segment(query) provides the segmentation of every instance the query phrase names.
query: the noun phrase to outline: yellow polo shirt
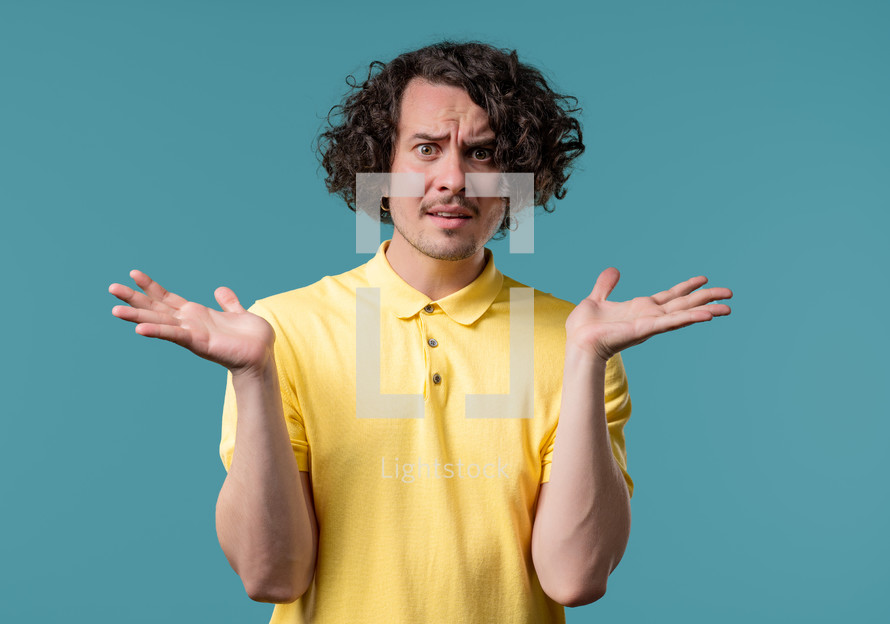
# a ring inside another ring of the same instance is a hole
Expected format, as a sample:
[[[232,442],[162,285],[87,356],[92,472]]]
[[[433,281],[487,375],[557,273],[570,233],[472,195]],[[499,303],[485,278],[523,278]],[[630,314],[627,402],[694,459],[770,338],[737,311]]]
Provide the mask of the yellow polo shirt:
[[[490,249],[485,249],[486,266],[478,278],[464,288],[435,302],[411,287],[396,274],[385,257],[388,239],[369,262],[340,275],[326,277],[312,285],[258,300],[249,309],[269,321],[277,335],[274,348],[286,421],[299,470],[310,471],[320,536],[315,578],[305,595],[292,604],[275,605],[271,623],[527,623],[564,622],[564,608],[543,593],[533,565],[530,545],[539,485],[548,481],[559,413],[565,341],[565,319],[575,305],[517,283],[497,270]],[[626,377],[619,354],[607,363],[606,406],[613,452],[632,493],[633,483],[627,474],[623,428],[631,413]],[[220,454],[228,471],[236,433],[236,401],[229,373],[225,398]],[[510,347],[532,357],[513,357],[511,376]],[[515,308],[511,342],[511,289]],[[534,293],[523,309],[521,293]]]

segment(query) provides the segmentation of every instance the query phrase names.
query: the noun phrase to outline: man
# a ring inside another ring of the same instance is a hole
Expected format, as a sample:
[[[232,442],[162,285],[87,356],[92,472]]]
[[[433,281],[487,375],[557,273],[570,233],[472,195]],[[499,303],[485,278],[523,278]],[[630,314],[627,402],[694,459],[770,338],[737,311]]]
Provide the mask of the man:
[[[632,482],[626,472],[623,427],[631,411],[620,351],[660,333],[730,313],[728,306],[711,302],[732,297],[726,288],[699,289],[707,280],[698,276],[650,297],[615,303],[607,300],[619,277],[616,269],[602,271],[589,296],[576,306],[536,290],[524,309],[512,293],[524,286],[499,273],[485,243],[512,223],[505,199],[467,195],[467,173],[534,172],[536,204],[564,196],[569,164],[583,151],[580,128],[565,98],[552,92],[541,75],[511,54],[483,44],[442,43],[402,55],[373,74],[348,97],[320,143],[329,186],[354,208],[357,172],[421,173],[423,197],[383,197],[379,209],[395,230],[372,260],[347,273],[261,300],[245,311],[232,291],[222,287],[215,292],[221,313],[169,293],[139,270],[130,274],[146,294],[112,283],[110,292],[131,305],[114,307],[114,315],[137,324],[136,333],[172,341],[229,369],[220,452],[228,471],[216,509],[220,544],[252,599],[276,603],[271,622],[563,622],[564,608],[598,600],[624,551],[629,535]],[[533,348],[526,362],[509,357],[523,329],[517,318],[532,323]],[[510,396],[508,402],[479,401],[476,396]],[[510,409],[477,409],[481,405],[510,405]]]

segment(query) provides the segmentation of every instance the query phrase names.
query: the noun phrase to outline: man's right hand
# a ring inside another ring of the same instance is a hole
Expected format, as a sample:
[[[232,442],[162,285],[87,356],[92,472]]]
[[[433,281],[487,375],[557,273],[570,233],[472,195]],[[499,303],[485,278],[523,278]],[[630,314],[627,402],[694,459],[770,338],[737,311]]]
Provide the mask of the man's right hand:
[[[234,374],[258,373],[274,361],[273,348],[275,337],[274,329],[265,319],[244,309],[233,291],[226,287],[218,287],[214,294],[223,311],[219,311],[188,300],[169,292],[143,272],[134,269],[129,274],[145,294],[121,284],[113,283],[109,286],[109,292],[130,306],[117,305],[112,308],[112,314],[121,319],[136,323],[135,331],[140,335],[162,339],[181,345],[203,358],[223,365]]]
[[[223,551],[253,600],[277,603],[291,603],[306,592],[314,577],[318,548],[318,532],[310,474],[299,471],[286,426],[274,356],[275,331],[265,319],[244,309],[233,291],[225,287],[217,288],[214,294],[223,311],[218,311],[187,300],[166,290],[144,273],[134,270],[129,273],[145,294],[118,283],[109,285],[110,293],[130,305],[117,305],[111,310],[114,316],[135,323],[138,334],[179,344],[203,358],[221,364],[231,371],[237,402],[237,436],[229,470],[220,492],[216,510],[217,534]]]

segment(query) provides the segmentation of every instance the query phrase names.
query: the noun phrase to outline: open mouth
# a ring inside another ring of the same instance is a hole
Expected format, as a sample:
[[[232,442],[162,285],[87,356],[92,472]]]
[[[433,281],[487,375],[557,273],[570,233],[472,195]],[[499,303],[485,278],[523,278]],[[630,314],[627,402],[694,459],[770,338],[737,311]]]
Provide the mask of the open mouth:
[[[460,215],[452,213],[439,213],[431,212],[426,215],[439,227],[445,229],[453,229],[461,227],[471,220],[471,217],[467,215]]]
[[[469,219],[470,217],[468,216],[452,214],[444,213],[429,213],[430,215],[442,218],[453,219]]]

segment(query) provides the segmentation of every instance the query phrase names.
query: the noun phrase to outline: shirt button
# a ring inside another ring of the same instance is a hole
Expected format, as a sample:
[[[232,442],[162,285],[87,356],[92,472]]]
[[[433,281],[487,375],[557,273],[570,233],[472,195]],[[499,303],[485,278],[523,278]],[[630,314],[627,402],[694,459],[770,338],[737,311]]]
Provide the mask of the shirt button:
[[[428,341],[429,346],[434,347],[436,347],[438,344],[437,340],[433,338],[430,338]]]
[[[427,313],[433,313],[434,309],[435,308],[431,305],[428,305],[423,308],[423,310]]]
[[[440,374],[436,373],[433,376],[433,380],[434,384],[438,384],[441,382],[442,378]]]

